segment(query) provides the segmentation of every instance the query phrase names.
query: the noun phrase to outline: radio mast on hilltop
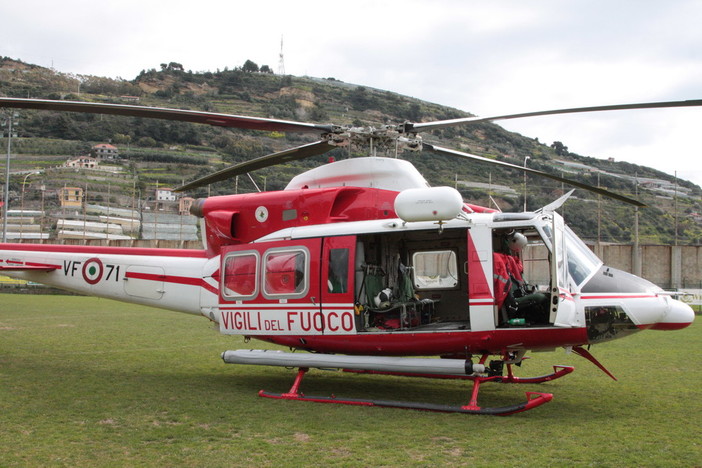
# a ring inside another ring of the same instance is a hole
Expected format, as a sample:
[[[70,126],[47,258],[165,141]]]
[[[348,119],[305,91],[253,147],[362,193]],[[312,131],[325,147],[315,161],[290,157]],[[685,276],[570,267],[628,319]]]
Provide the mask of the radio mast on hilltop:
[[[278,74],[281,75],[285,75],[284,57],[283,50],[283,37],[281,34],[280,48],[279,59],[278,70]]]

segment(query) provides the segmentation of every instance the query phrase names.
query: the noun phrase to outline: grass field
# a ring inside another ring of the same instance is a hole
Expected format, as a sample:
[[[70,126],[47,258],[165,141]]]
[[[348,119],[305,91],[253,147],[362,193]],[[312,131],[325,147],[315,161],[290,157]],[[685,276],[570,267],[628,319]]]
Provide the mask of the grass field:
[[[702,326],[699,321],[681,332],[643,332],[622,340],[593,347],[592,352],[620,379],[616,383],[582,358],[560,351],[536,354],[519,371],[521,376],[546,374],[552,364],[574,364],[577,371],[561,380],[539,385],[484,385],[481,403],[500,406],[524,400],[524,391],[553,392],[554,401],[529,412],[502,418],[271,400],[258,397],[257,390],[286,391],[295,373],[290,369],[224,365],[218,356],[223,350],[267,345],[219,335],[206,319],[99,299],[71,296],[0,295],[0,466],[421,466],[702,466]],[[312,370],[302,388],[309,393],[460,404],[468,401],[468,383],[376,376],[360,376]]]

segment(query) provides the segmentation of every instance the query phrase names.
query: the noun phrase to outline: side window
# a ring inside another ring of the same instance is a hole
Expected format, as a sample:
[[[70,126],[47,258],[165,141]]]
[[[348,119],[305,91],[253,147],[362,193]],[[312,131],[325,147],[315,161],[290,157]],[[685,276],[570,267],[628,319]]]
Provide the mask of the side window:
[[[305,295],[308,289],[309,283],[309,254],[307,250],[302,248],[280,250],[276,249],[269,250],[264,256],[263,265],[263,292],[265,297],[270,298],[288,298],[301,297]]]
[[[231,254],[225,257],[222,294],[225,298],[232,299],[242,299],[251,298],[255,296],[257,292],[258,265],[258,254],[255,252],[243,252]]]
[[[414,253],[412,257],[412,262],[414,274],[414,285],[417,290],[438,289],[452,289],[458,286],[458,274],[456,253],[451,250],[436,250],[432,251],[419,251]]]
[[[348,278],[349,256],[349,249],[345,248],[335,248],[329,250],[327,287],[329,293],[346,293],[348,290]]]

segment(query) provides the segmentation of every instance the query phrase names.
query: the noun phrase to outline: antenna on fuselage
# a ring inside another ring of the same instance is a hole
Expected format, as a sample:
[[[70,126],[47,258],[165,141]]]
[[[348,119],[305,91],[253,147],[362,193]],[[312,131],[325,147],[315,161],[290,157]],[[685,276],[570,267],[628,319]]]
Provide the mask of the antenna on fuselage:
[[[253,178],[250,173],[246,173],[249,179],[252,183],[257,191],[258,191],[260,194],[261,190]]]

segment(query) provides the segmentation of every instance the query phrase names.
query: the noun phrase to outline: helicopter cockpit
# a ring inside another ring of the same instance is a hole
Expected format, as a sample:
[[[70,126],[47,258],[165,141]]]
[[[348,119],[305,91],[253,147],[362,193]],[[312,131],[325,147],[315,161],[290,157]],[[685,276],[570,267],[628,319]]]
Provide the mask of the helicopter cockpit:
[[[549,294],[551,282],[550,256],[542,237],[537,229],[533,228],[520,230],[509,228],[493,229],[492,235],[493,247],[493,288],[496,306],[496,327],[548,325],[549,319]]]

